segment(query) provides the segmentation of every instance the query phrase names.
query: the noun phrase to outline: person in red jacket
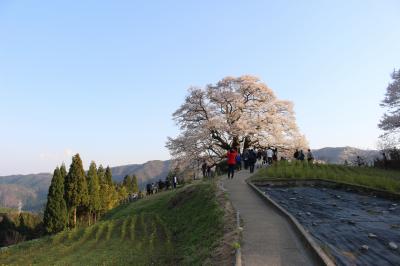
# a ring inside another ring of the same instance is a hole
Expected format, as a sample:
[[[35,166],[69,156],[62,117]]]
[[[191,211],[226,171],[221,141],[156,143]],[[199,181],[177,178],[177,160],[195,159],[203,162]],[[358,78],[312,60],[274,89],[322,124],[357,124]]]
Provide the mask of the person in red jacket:
[[[236,166],[236,161],[237,153],[235,149],[231,148],[227,153],[228,172],[228,180],[229,178],[233,179],[235,166]]]

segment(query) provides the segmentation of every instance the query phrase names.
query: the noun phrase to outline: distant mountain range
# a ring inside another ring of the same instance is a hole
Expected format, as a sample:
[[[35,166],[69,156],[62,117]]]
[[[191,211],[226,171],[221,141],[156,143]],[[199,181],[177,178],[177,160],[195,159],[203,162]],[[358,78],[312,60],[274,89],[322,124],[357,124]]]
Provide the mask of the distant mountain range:
[[[48,190],[51,181],[52,175],[47,173],[41,173],[39,174],[19,175],[15,175],[0,177],[0,207],[17,208],[20,201],[21,201],[23,210],[37,211],[46,203]]]
[[[342,164],[346,162],[350,163],[355,161],[357,156],[363,157],[366,163],[372,163],[374,159],[380,156],[380,152],[376,150],[365,150],[346,146],[348,147],[329,147],[318,149],[312,150],[314,157],[318,160],[324,161],[328,163],[335,164]]]
[[[51,182],[52,174],[48,173],[39,173],[41,174],[18,175],[4,176],[0,178],[0,207],[17,208],[20,201],[22,204],[22,209],[28,211],[43,211],[47,198],[48,189]],[[117,182],[121,182],[125,175],[130,175],[135,174],[138,178],[139,187],[143,189],[146,183],[166,178],[171,166],[171,161],[169,160],[165,161],[155,160],[140,164],[135,164],[113,167],[111,168],[114,180]]]
[[[159,160],[155,160],[140,164],[134,164],[122,166],[114,167],[111,168],[114,181],[121,182],[126,175],[130,175],[135,174],[138,178],[139,185],[142,189],[146,184],[148,182],[153,182],[154,180],[165,179],[171,167],[171,160],[164,161]]]

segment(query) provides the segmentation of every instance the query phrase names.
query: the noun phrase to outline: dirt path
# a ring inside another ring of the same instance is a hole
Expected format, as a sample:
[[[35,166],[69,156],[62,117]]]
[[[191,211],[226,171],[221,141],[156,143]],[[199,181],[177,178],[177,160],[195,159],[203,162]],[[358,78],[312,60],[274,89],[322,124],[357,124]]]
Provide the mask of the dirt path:
[[[305,265],[313,265],[313,263],[309,258],[305,249],[295,233],[294,233],[286,219],[279,215],[275,210],[270,207],[246,184],[245,179],[251,175],[247,169],[236,173],[233,179],[228,180],[226,176],[222,178],[223,185],[227,191],[235,209],[239,211],[244,224],[242,247],[242,265],[250,266],[251,265],[264,265],[273,266],[286,265],[290,266]]]

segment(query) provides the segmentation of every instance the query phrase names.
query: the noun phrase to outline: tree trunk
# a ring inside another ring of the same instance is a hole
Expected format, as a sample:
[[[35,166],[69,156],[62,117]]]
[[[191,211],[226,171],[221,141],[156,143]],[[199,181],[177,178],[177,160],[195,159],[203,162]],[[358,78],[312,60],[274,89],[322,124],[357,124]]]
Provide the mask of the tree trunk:
[[[71,210],[67,209],[67,228],[70,228],[70,222],[71,224],[70,217],[70,211]]]
[[[231,148],[229,144],[224,141],[219,135],[218,131],[213,130],[212,132],[211,130],[211,135],[213,139],[217,140],[220,143],[216,143],[216,145],[226,150],[229,150]]]
[[[94,215],[94,223],[98,222],[97,221],[97,216],[96,218],[97,215],[95,210]]]
[[[91,213],[89,210],[88,215],[88,224],[90,227],[91,223]]]
[[[251,141],[249,136],[246,136],[244,142],[243,150],[245,150],[249,148],[251,144]]]
[[[233,137],[233,138],[231,147],[235,149],[239,152],[240,152],[240,145],[239,140],[237,136]]]
[[[75,207],[73,211],[73,224],[75,228],[76,226],[76,216],[77,208]]]

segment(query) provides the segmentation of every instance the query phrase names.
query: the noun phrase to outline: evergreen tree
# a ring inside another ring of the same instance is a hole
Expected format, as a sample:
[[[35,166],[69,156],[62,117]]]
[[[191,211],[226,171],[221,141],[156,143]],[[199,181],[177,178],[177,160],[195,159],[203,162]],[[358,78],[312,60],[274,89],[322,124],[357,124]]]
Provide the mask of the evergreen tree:
[[[139,191],[138,180],[136,175],[133,175],[132,178],[131,183],[133,184],[131,185],[132,191],[130,192],[134,193],[138,193]]]
[[[105,173],[105,183],[109,185],[113,185],[112,176],[112,172],[109,166],[107,166]]]
[[[107,199],[106,201],[107,196],[106,193],[108,189],[108,187],[105,180],[105,170],[103,166],[101,165],[99,165],[97,172],[98,178],[99,180],[101,193],[100,194],[100,213],[105,213],[107,209]]]
[[[97,174],[99,181],[100,184],[105,183],[105,172],[104,167],[100,164],[97,170]]]
[[[67,176],[67,172],[66,167],[64,163],[63,162],[60,168],[60,172],[63,180],[65,180],[66,176]]]
[[[21,235],[25,236],[25,237],[30,235],[31,234],[30,229],[27,225],[25,221],[25,219],[23,214],[22,211],[19,215],[19,220],[18,231]]]
[[[113,185],[115,184],[107,185],[109,184],[104,184],[104,196],[102,204],[102,207],[103,211],[107,211],[111,209],[116,206],[119,200],[119,196],[115,186]]]
[[[130,175],[126,175],[123,180],[122,185],[126,188],[127,192],[128,193],[132,193],[132,179]]]
[[[64,196],[63,194],[64,200],[65,203],[66,201],[66,196],[65,192],[66,190],[65,186],[65,182],[67,174],[67,172],[66,167],[64,162],[63,162],[60,168],[60,171],[63,182],[63,190]],[[70,221],[70,219],[68,209],[67,210],[67,226],[69,225]]]
[[[122,185],[118,187],[118,198],[119,202],[123,202],[122,203],[126,201],[128,197],[129,192],[126,186],[124,185]]]
[[[118,191],[117,191],[112,179],[112,172],[110,167],[108,165],[105,171],[105,183],[106,187],[105,192],[106,190],[105,197],[105,211],[109,210],[116,206],[118,202]]]
[[[44,214],[44,224],[45,230],[49,233],[56,233],[61,231],[65,229],[67,225],[67,210],[66,203],[64,199],[64,178],[61,170],[57,167],[54,172],[48,194],[46,208]]]
[[[100,186],[98,177],[97,172],[96,164],[92,161],[90,165],[89,170],[87,174],[88,189],[89,195],[89,202],[88,206],[89,212],[89,226],[90,224],[92,214],[94,217],[94,222],[96,222],[97,214],[100,210],[101,209],[100,190]]]
[[[87,184],[83,167],[82,161],[78,153],[74,156],[73,156],[69,171],[66,177],[65,183],[65,187],[66,191],[65,190],[66,200],[67,206],[70,212],[72,211],[73,215],[73,225],[75,228],[76,224],[77,212],[77,208],[87,207],[89,200]]]
[[[67,174],[66,166],[63,162],[60,168],[60,171],[63,182],[63,193],[64,193],[63,197],[65,202],[67,202],[66,187],[65,188],[66,183],[65,182]],[[70,218],[68,210],[68,207],[67,209],[67,227],[70,223]]]

